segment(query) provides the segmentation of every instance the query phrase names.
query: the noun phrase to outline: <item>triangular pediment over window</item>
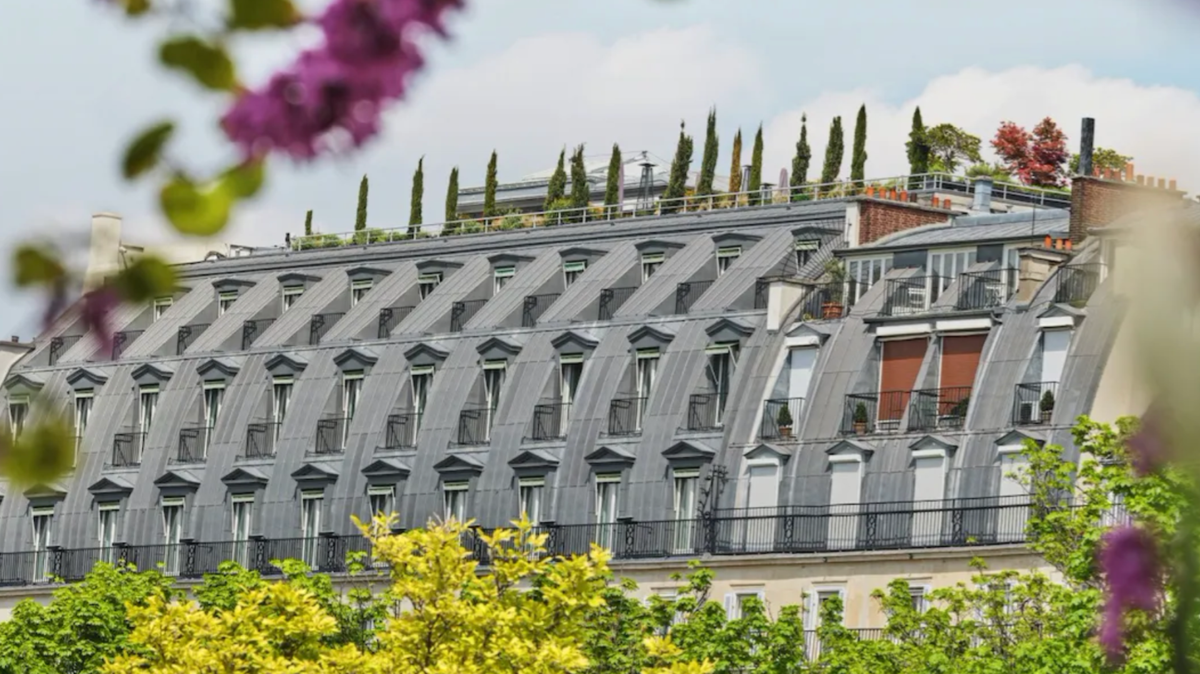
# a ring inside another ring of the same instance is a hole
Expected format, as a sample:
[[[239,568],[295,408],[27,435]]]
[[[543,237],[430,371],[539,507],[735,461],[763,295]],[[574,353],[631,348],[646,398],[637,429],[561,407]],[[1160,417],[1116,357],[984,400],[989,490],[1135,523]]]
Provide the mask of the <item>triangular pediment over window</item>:
[[[925,435],[909,445],[909,449],[916,451],[929,450],[941,450],[947,453],[953,453],[958,447],[957,443],[950,439],[944,436],[930,434],[932,435]]]
[[[670,462],[706,462],[711,460],[717,452],[705,444],[690,440],[683,440],[677,442],[662,452],[662,456]]]
[[[746,450],[743,454],[743,460],[754,462],[763,462],[772,461],[781,465],[785,463],[790,459],[791,455],[790,451],[779,446],[767,443],[760,443],[760,444]]]
[[[801,347],[818,347],[822,345],[830,335],[828,333],[816,328],[809,324],[804,322],[794,324],[788,331],[786,337],[786,346],[790,348]]]
[[[154,480],[154,485],[164,492],[171,491],[194,491],[201,485],[201,479],[190,471],[184,470],[168,470]]]
[[[1065,328],[1072,328],[1078,325],[1087,315],[1085,308],[1077,308],[1067,304],[1052,304],[1037,315],[1038,325],[1042,329]]]
[[[563,333],[551,341],[551,346],[556,350],[560,352],[590,352],[598,345],[599,341],[589,332],[582,330],[572,330]]]
[[[234,469],[222,477],[221,480],[227,487],[256,487],[266,485],[269,480],[269,476],[259,467],[239,467]]]
[[[307,365],[307,360],[295,354],[285,353],[281,353],[275,355],[266,361],[265,366],[266,370],[273,376],[297,376],[304,371]]]
[[[483,342],[477,347],[477,351],[484,360],[504,359],[515,356],[519,354],[523,345],[515,339],[498,337],[492,337]]]
[[[760,236],[734,232],[713,235],[712,240],[715,246],[719,247],[741,245],[749,245],[761,240]]]
[[[630,452],[622,448],[616,448],[608,446],[602,446],[585,456],[585,461],[593,467],[619,467],[631,465],[635,459],[634,455]]]
[[[213,281],[212,286],[218,293],[225,292],[240,291],[244,289],[252,288],[255,284],[253,280],[233,278],[226,278]]]
[[[559,253],[564,262],[568,262],[584,260],[592,261],[601,257],[606,254],[606,251],[593,248],[575,246],[561,250],[560,249]]]
[[[364,467],[361,472],[369,482],[389,482],[393,483],[407,478],[411,471],[410,467],[405,463],[393,458],[379,458]]]
[[[341,371],[354,370],[363,370],[371,367],[377,362],[378,358],[374,352],[368,349],[355,347],[347,349],[334,358],[333,362]]]
[[[123,497],[128,495],[133,491],[134,487],[133,483],[121,476],[106,476],[95,482],[88,487],[89,493],[96,497]]]
[[[91,389],[98,388],[102,386],[106,383],[108,378],[103,372],[90,368],[78,368],[69,375],[67,379],[67,383],[73,390]]]
[[[4,383],[4,388],[11,393],[31,395],[40,391],[44,385],[44,381],[39,377],[35,375],[20,373],[22,374],[15,374],[7,378]]]
[[[874,446],[864,442],[856,440],[843,440],[826,449],[826,452],[829,457],[830,461],[843,460],[856,460],[864,462],[869,461],[875,450]]]
[[[352,281],[378,280],[391,274],[391,270],[364,266],[359,266],[346,271],[347,277]]]
[[[314,462],[310,462],[302,465],[291,473],[290,477],[297,482],[306,484],[311,483],[331,483],[336,481],[339,476],[338,470],[333,466],[329,464]]]
[[[681,248],[685,245],[680,242],[655,239],[651,239],[634,244],[636,249],[640,253],[658,253]]]
[[[169,381],[175,372],[167,366],[150,363],[146,363],[134,370],[131,376],[135,383],[139,385],[156,384],[163,384]]]
[[[740,342],[753,333],[754,328],[742,320],[727,318],[721,318],[706,328],[706,333],[711,341],[719,343]]]
[[[629,334],[628,340],[633,348],[638,349],[660,347],[664,347],[670,343],[675,336],[673,332],[664,328],[649,326],[641,326]]]
[[[278,276],[277,280],[280,285],[287,286],[307,285],[315,283],[322,279],[317,276],[296,272],[288,272]]]
[[[501,266],[516,266],[534,259],[532,257],[510,253],[501,253],[487,257],[488,261],[492,267]]]
[[[442,474],[451,473],[480,473],[483,469],[483,464],[476,458],[472,456],[461,454],[451,454],[435,464],[434,467],[435,471]]]
[[[40,484],[34,485],[26,489],[23,494],[30,504],[35,507],[52,505],[64,499],[67,494],[65,487],[56,483],[50,484]]]
[[[232,358],[224,357],[220,358],[210,358],[197,367],[197,372],[201,379],[205,381],[227,381],[232,380],[236,376],[240,369],[240,363]]]
[[[449,354],[449,347],[439,342],[422,342],[407,350],[404,354],[405,359],[411,364],[415,366],[422,366],[435,365],[445,360]]]
[[[1002,447],[1016,447],[1023,446],[1026,440],[1031,440],[1040,446],[1044,444],[1046,439],[1041,433],[1023,430],[1013,430],[999,437],[995,442],[996,445]]]
[[[509,465],[518,476],[528,476],[543,475],[557,468],[559,464],[559,458],[554,454],[545,450],[526,450],[521,452],[508,462]]]

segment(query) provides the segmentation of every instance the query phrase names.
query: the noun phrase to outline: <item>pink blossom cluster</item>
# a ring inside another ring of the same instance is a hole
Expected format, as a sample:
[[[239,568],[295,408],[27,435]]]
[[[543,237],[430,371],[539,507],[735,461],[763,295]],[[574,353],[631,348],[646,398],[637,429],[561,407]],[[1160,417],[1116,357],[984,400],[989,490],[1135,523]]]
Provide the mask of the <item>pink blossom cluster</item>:
[[[1106,599],[1098,638],[1111,661],[1119,661],[1124,655],[1124,615],[1131,610],[1156,611],[1159,605],[1162,574],[1156,540],[1147,530],[1133,526],[1123,526],[1110,531],[1105,535],[1100,554],[1100,563],[1105,577]]]
[[[322,46],[302,52],[293,64],[273,76],[262,89],[243,92],[221,120],[226,134],[247,156],[261,156],[271,152],[282,152],[296,159],[310,159],[322,152],[322,140],[331,132],[342,131],[356,148],[379,132],[382,112],[388,103],[404,98],[409,77],[424,65],[414,37],[427,29],[445,37],[444,16],[448,10],[462,7],[462,0],[335,0],[316,21],[325,37]]]

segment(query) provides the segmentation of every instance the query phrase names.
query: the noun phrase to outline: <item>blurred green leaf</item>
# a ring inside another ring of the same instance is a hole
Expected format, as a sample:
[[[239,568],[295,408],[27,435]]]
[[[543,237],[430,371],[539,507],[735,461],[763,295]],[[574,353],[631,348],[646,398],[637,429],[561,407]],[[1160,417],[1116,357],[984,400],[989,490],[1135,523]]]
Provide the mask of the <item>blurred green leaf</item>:
[[[119,0],[119,3],[125,11],[126,15],[131,16],[139,16],[147,12],[152,8],[152,4],[150,0]]]
[[[224,183],[219,181],[214,185],[200,187],[184,176],[175,176],[160,190],[160,204],[164,213],[175,228],[182,233],[194,236],[212,236],[221,231],[228,221],[235,196]]]
[[[173,121],[162,121],[142,131],[127,147],[122,162],[122,171],[125,179],[132,179],[153,168],[158,163],[163,148],[172,135],[175,127]]]
[[[236,84],[236,80],[234,64],[222,46],[209,43],[195,36],[183,36],[170,39],[160,46],[160,60],[164,66],[185,71],[205,87],[216,90],[232,90]]]
[[[149,302],[155,298],[172,294],[176,288],[174,271],[165,261],[152,256],[144,256],[138,258],[124,270],[117,275],[113,282],[123,300],[136,304]]]
[[[228,23],[231,28],[246,30],[263,30],[287,28],[299,22],[302,17],[291,0],[230,0],[230,14]]]
[[[14,264],[15,284],[19,287],[26,287],[50,284],[59,280],[65,275],[65,269],[54,251],[48,247],[32,244],[24,244],[17,248],[14,254]]]
[[[19,437],[13,438],[7,427],[0,434],[0,474],[16,485],[29,486],[53,482],[68,472],[74,462],[75,440],[73,427],[62,413],[57,411],[51,405],[40,405],[35,422],[26,426]]]
[[[236,199],[247,199],[253,197],[262,187],[265,177],[265,166],[261,160],[252,160],[240,164],[227,170],[220,178],[221,183]]]

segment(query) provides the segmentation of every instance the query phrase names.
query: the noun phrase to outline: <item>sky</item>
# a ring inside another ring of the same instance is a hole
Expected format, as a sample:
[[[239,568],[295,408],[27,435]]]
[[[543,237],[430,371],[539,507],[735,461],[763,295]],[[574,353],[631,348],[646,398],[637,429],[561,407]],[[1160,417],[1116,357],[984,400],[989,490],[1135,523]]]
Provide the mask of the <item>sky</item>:
[[[371,176],[369,222],[374,228],[406,225],[412,172],[424,156],[426,222],[438,219],[450,168],[459,166],[462,186],[480,185],[489,154],[497,150],[501,182],[551,167],[563,145],[587,144],[589,154],[607,154],[615,141],[626,154],[641,150],[671,158],[681,120],[696,137],[698,154],[708,107],[717,107],[721,171],[727,171],[731,139],[739,127],[749,140],[760,123],[765,131],[764,176],[769,182],[790,162],[804,113],[818,168],[832,117],[842,115],[849,135],[859,104],[868,111],[867,177],[895,176],[906,169],[904,146],[914,106],[920,105],[926,124],[953,123],[988,141],[1004,119],[1030,128],[1048,114],[1061,124],[1075,150],[1082,116],[1096,118],[1096,143],[1133,156],[1139,173],[1178,179],[1180,188],[1200,193],[1200,43],[1200,1],[1184,0],[1007,0],[1002,6],[981,2],[861,0],[853,5],[805,0],[466,0],[468,7],[451,21],[451,41],[426,40],[429,62],[405,100],[388,113],[383,134],[360,151],[311,164],[273,163],[267,189],[239,211],[220,240],[245,245],[280,245],[286,232],[300,232],[308,208],[319,232],[352,230],[359,179]],[[125,184],[117,169],[121,149],[137,128],[169,115],[182,125],[174,152],[189,166],[212,171],[233,156],[215,125],[223,102],[155,66],[156,41],[186,24],[127,21],[96,0],[0,3],[0,243],[5,250],[30,237],[49,237],[65,247],[85,247],[91,213],[110,210],[124,217],[123,237],[130,242],[157,241],[173,236],[157,213],[152,184]],[[246,82],[259,83],[313,38],[310,32],[276,38],[256,38],[235,44]],[[34,337],[41,297],[11,288],[6,254],[0,264],[0,336]],[[326,0],[303,0],[306,9],[318,10]],[[193,0],[214,9],[219,0]]]

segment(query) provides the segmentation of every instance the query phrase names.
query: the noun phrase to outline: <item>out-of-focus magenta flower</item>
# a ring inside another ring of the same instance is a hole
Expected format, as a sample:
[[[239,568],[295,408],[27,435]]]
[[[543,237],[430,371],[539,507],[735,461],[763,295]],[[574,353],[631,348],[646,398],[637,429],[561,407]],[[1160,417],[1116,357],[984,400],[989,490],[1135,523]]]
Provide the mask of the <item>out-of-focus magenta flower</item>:
[[[66,310],[68,302],[68,292],[67,281],[65,277],[60,277],[51,287],[50,295],[42,319],[42,330],[48,330],[51,326],[62,314]]]
[[[341,129],[356,148],[379,132],[380,116],[387,103],[404,97],[409,76],[423,66],[423,60],[413,38],[423,28],[445,36],[443,18],[446,11],[461,6],[461,0],[336,0],[318,20],[326,41],[321,47],[303,52],[292,66],[274,75],[263,89],[243,93],[221,121],[226,134],[249,156],[259,156],[276,150],[298,159],[312,159],[324,149],[320,142],[330,132]]]
[[[1138,432],[1127,441],[1131,462],[1135,472],[1139,476],[1145,476],[1154,472],[1163,464],[1166,457],[1165,446],[1162,435],[1160,417],[1152,408],[1143,417]]]
[[[1159,606],[1162,576],[1156,542],[1149,532],[1139,527],[1123,526],[1110,531],[1105,535],[1100,553],[1100,562],[1106,585],[1106,600],[1099,635],[1099,639],[1111,661],[1118,661],[1124,654],[1123,617],[1128,610],[1155,611]]]
[[[111,353],[113,345],[113,333],[111,329],[111,314],[120,302],[120,298],[117,292],[109,287],[102,287],[84,294],[81,312],[81,318],[84,326],[94,337],[101,349],[102,355]]]

